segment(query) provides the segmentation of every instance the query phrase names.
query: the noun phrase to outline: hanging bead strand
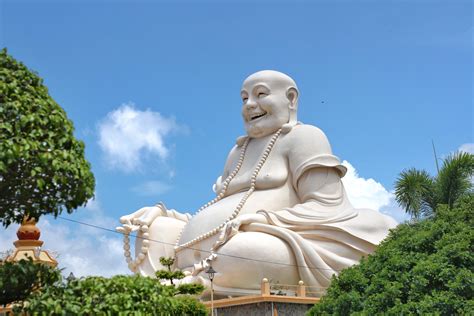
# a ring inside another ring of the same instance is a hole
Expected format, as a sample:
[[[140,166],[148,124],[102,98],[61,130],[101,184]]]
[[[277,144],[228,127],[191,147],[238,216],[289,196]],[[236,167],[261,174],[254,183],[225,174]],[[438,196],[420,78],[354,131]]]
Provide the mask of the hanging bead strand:
[[[232,215],[223,223],[212,230],[201,235],[183,244],[179,245],[180,235],[177,240],[175,248],[175,252],[177,253],[186,248],[188,248],[195,244],[216,234],[230,221],[236,218],[242,209],[250,195],[255,191],[257,177],[260,171],[267,159],[276,141],[281,133],[281,129],[279,129],[272,137],[261,156],[254,171],[253,171],[249,190],[245,194],[240,201],[232,213]],[[207,207],[214,204],[224,196],[230,182],[236,175],[240,169],[244,159],[247,146],[249,142],[249,137],[244,144],[240,154],[239,160],[236,167],[223,183],[223,188],[217,198],[216,198],[199,209],[198,213]],[[220,199],[221,194],[222,192],[222,196]]]

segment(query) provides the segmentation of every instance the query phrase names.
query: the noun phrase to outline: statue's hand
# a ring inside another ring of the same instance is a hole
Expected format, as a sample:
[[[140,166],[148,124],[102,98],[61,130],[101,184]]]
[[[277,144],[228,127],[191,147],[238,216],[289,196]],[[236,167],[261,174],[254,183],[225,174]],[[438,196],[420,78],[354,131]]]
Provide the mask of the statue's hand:
[[[155,206],[142,208],[135,212],[128,215],[122,216],[120,219],[122,226],[116,228],[116,230],[122,233],[129,233],[138,230],[142,226],[150,226],[153,221],[159,216],[163,214],[163,211],[166,215],[166,208],[161,202]]]
[[[221,235],[212,248],[213,251],[220,247],[224,244],[239,232],[241,226],[257,222],[262,223],[266,222],[266,218],[260,214],[244,214],[239,216],[233,220],[229,221],[224,227],[221,232]]]

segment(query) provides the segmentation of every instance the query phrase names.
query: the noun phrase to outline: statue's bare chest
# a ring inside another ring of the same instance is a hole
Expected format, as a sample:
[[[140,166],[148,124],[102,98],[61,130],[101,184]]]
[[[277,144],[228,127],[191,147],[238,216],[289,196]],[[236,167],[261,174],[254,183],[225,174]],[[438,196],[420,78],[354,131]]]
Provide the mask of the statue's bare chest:
[[[268,157],[264,162],[262,167],[257,177],[256,186],[256,190],[262,190],[276,188],[282,186],[287,182],[289,175],[288,159],[283,147],[277,142],[269,153]],[[230,194],[244,190],[249,188],[252,175],[256,169],[261,157],[267,146],[267,140],[253,139],[248,145],[241,168],[228,187],[227,194]],[[233,159],[231,171],[237,163],[238,159]]]

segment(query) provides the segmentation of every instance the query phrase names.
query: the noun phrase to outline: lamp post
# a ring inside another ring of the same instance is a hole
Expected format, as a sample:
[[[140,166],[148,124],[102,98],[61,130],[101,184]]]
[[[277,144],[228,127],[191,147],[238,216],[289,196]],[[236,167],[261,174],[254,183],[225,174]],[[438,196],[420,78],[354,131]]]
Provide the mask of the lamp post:
[[[209,276],[209,278],[211,282],[211,316],[214,316],[214,312],[213,297],[213,281],[216,271],[211,267],[213,266],[209,266],[209,267],[206,271],[206,272]]]
[[[71,272],[67,278],[65,279],[69,282],[71,282],[75,280],[76,278],[72,272]]]

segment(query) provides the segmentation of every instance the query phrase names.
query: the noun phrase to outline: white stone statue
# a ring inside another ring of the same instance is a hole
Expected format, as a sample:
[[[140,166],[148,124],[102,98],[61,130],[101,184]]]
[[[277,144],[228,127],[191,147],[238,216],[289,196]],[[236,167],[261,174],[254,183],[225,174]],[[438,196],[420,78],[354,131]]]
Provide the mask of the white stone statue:
[[[206,204],[193,216],[168,209],[161,203],[153,207],[146,207],[119,219],[123,226],[116,228],[125,234],[125,254],[131,270],[146,275],[154,275],[154,271],[161,268],[159,261],[160,256],[176,258],[175,266],[187,272],[186,282],[208,282],[205,270],[210,263],[217,272],[213,282],[216,293],[223,295],[242,295],[259,293],[261,279],[266,278],[281,284],[297,284],[302,279],[306,285],[327,288],[333,274],[358,262],[362,256],[370,254],[396,224],[394,220],[376,211],[368,209],[354,209],[347,197],[341,178],[347,170],[333,154],[329,143],[324,133],[316,127],[297,122],[298,90],[294,81],[285,74],[274,71],[260,71],[250,76],[244,81],[241,92],[242,102],[242,114],[247,135],[239,138],[229,154],[222,174],[214,185],[216,198]],[[138,230],[138,236],[135,247],[136,259],[131,259],[128,233]]]

